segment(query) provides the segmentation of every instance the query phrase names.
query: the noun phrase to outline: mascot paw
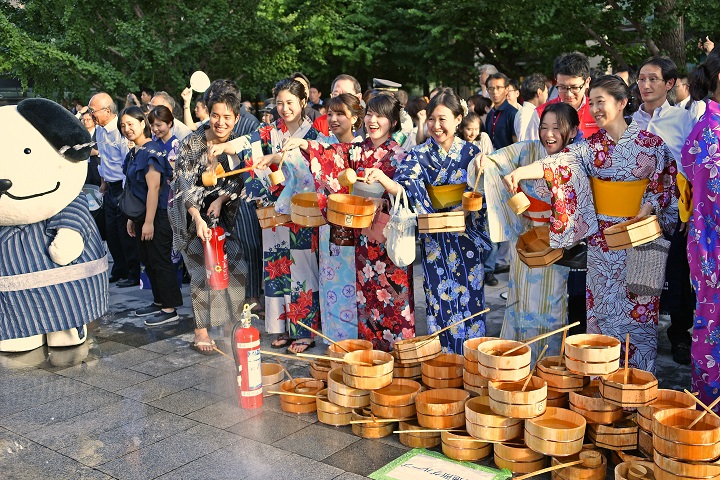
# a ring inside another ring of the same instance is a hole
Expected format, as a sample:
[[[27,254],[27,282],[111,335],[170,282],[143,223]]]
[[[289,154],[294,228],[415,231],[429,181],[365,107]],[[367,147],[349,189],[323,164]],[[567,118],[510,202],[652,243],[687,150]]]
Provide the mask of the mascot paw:
[[[66,228],[62,228],[58,230],[54,240],[50,245],[48,251],[50,257],[52,261],[60,265],[67,265],[79,257],[83,251],[84,247],[84,242],[81,234],[74,230]]]

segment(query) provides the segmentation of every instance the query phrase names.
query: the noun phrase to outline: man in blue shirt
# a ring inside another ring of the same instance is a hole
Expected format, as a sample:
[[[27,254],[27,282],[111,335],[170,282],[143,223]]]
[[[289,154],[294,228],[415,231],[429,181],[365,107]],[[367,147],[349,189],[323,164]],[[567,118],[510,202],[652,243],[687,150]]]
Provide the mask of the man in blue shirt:
[[[122,136],[117,127],[117,106],[109,95],[103,91],[92,97],[87,108],[97,125],[96,132],[97,148],[100,158],[99,172],[101,176],[101,191],[104,195],[105,219],[106,238],[109,251],[113,258],[113,265],[109,279],[111,283],[117,281],[118,287],[129,287],[139,285],[140,272],[140,265],[136,241],[127,234],[127,220],[118,206],[118,198],[122,192],[125,178],[121,168],[129,151],[126,140]]]

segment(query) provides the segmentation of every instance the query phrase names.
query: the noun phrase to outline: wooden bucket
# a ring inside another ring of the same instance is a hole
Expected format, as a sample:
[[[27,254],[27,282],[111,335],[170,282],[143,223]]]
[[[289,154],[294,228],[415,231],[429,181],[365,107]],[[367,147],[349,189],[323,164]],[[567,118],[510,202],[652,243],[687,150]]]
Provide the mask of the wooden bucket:
[[[530,207],[530,202],[528,198],[524,192],[520,191],[508,199],[507,203],[516,215],[520,215]]]
[[[633,450],[637,448],[638,444],[638,425],[627,416],[611,425],[593,424],[588,424],[588,437],[597,447],[612,450]]]
[[[483,343],[487,341],[496,340],[501,340],[497,337],[477,337],[464,341],[463,346],[463,354],[466,360],[475,363],[479,363],[479,346]],[[475,371],[474,373],[480,373]]]
[[[562,258],[564,250],[560,248],[556,249],[550,247],[549,230],[549,226],[540,226],[533,228],[519,236],[515,246],[519,259],[530,268],[539,268],[546,267],[553,264]]]
[[[655,215],[650,215],[634,221],[634,219],[619,223],[603,230],[603,234],[610,250],[618,250],[630,248],[648,243],[660,237],[662,233],[659,223]]]
[[[325,388],[324,383],[320,381],[310,378],[297,378],[280,383],[281,391],[289,393],[295,393],[305,395],[315,395]],[[316,399],[303,396],[285,395],[280,396],[281,409],[286,412],[293,413],[311,413],[317,411]]]
[[[561,392],[550,390],[548,387],[548,395],[546,403],[547,407],[569,408],[569,393],[565,392]]]
[[[489,397],[485,396],[480,396],[469,399],[466,403],[465,408],[466,428],[469,434],[478,439],[489,441],[504,442],[509,441],[522,435],[523,427],[523,421],[520,419],[512,419],[495,414],[489,407]]]
[[[464,358],[463,366],[464,372],[462,373],[467,372],[471,374],[478,375],[479,375],[479,363],[476,361],[469,360],[466,358]]]
[[[579,334],[567,337],[565,344],[565,362],[567,369],[574,373],[593,376],[598,375],[608,375],[618,370],[620,362],[620,341],[610,336],[598,334]]]
[[[440,379],[429,377],[423,375],[421,379],[423,383],[426,387],[430,389],[453,388],[458,388],[462,389],[463,385],[463,378],[461,377],[449,379]]]
[[[446,431],[441,433],[442,451],[448,458],[460,461],[477,461],[487,457],[493,452],[493,444],[489,443],[479,442],[476,439],[465,432],[459,432],[455,433]]]
[[[586,419],[578,414],[569,410],[554,408],[547,408],[545,413],[538,417],[526,420],[525,425],[525,442],[528,447],[540,453],[553,456],[566,456],[581,452],[586,425]]]
[[[427,214],[419,214],[417,218],[418,224],[418,233],[461,233],[465,231],[465,213],[461,211],[446,212]]]
[[[720,419],[711,415],[707,414],[690,431],[686,427],[703,413],[699,410],[690,410],[679,408],[660,410],[654,414],[653,431],[653,446],[655,450],[665,456],[684,461],[712,461],[720,458]]]
[[[720,461],[712,462],[694,462],[682,461],[668,457],[655,450],[653,459],[655,467],[655,480],[720,480]]]
[[[644,430],[638,426],[638,451],[647,457],[651,458],[653,454],[653,437],[652,433]]]
[[[474,374],[469,372],[466,369],[463,373],[463,380],[465,384],[470,385],[475,387],[479,387],[487,389],[489,381],[488,379],[479,374]]]
[[[636,420],[641,429],[652,433],[653,414],[658,411],[670,408],[683,408],[693,410],[696,408],[696,404],[692,396],[680,391],[665,389],[659,389],[656,401],[649,405],[640,407],[637,410],[638,415]]]
[[[344,339],[336,342],[339,346],[333,344],[329,345],[326,351],[326,356],[342,359],[346,353],[361,350],[372,350],[373,348],[372,342],[362,339]],[[331,369],[342,367],[343,362],[337,361],[339,362],[330,362],[331,366]]]
[[[413,432],[416,430],[423,430],[427,427],[422,426],[416,421],[401,421],[399,424],[399,430],[404,433],[399,433],[399,441],[404,445],[413,448],[431,448],[440,444],[441,442],[440,432]]]
[[[600,393],[607,402],[626,408],[635,408],[649,405],[657,399],[658,381],[652,373],[642,370],[634,368],[628,368],[627,384],[625,381],[625,369],[618,370],[617,372],[606,377],[601,377],[600,384]]]
[[[377,404],[371,401],[370,406],[372,413],[378,417],[385,418],[392,418],[403,419],[416,417],[416,408],[414,403],[406,405],[390,406]]]
[[[483,195],[478,192],[464,192],[462,198],[462,206],[463,210],[472,212],[473,211],[479,211],[482,209],[483,199]]]
[[[370,405],[370,398],[369,391],[350,387],[343,383],[343,376],[341,367],[331,370],[328,374],[328,397],[330,401],[338,405],[351,408],[364,407]]]
[[[494,340],[485,342],[479,344],[479,369],[482,376],[490,380],[505,381],[517,381],[526,378],[530,373],[531,351],[528,346],[524,346],[509,355],[503,356],[501,354],[522,344],[520,342],[505,340]]]
[[[314,361],[310,363],[310,374],[313,378],[327,382],[328,373],[331,369],[329,362],[324,362]]]
[[[421,371],[422,375],[436,379],[441,379],[462,378],[464,359],[462,355],[449,353],[447,354],[442,354],[421,364]]]
[[[524,381],[512,382],[507,382],[489,381],[489,404],[490,408],[494,413],[508,417],[515,418],[533,418],[543,414],[546,408],[547,392],[547,386],[546,382],[538,377],[533,376],[528,383],[525,391],[521,391]]]
[[[476,396],[488,397],[488,387],[480,387],[471,385],[467,383],[463,383],[463,389],[470,393],[471,397],[478,397]]]
[[[360,229],[369,227],[372,223],[373,218],[376,210],[375,204],[370,200],[366,198],[358,196],[346,194],[332,194],[328,196],[327,215],[327,219],[330,223],[344,227]]]
[[[394,364],[393,375],[394,378],[421,379],[421,363],[409,364],[402,364],[397,362]]]
[[[615,466],[614,473],[614,480],[653,480],[657,477],[654,476],[654,463],[647,461],[629,461],[627,462],[623,462]],[[629,472],[632,468],[633,472],[633,476],[629,478]]]
[[[540,360],[537,365],[537,376],[543,379],[547,382],[549,391],[568,392],[582,390],[588,384],[590,379],[582,375],[578,375],[571,372],[566,368],[564,364],[558,365],[559,358],[556,356],[551,357],[546,357]]]
[[[593,450],[584,450],[576,454],[566,457],[551,459],[551,466],[568,463],[582,459],[585,463],[566,467],[552,472],[552,479],[563,480],[606,480],[608,461],[600,452]]]
[[[569,392],[569,406],[571,410],[585,417],[588,423],[604,424],[609,425],[622,419],[622,408],[618,406],[605,402],[599,391],[599,381],[594,380],[580,392]]]
[[[349,425],[352,417],[352,408],[342,407],[330,402],[327,395],[329,390],[324,389],[317,393],[316,402],[318,420],[322,423],[335,426],[340,426]]]
[[[373,403],[386,406],[401,406],[414,404],[417,396],[421,390],[421,385],[417,382],[409,379],[399,378],[394,378],[390,385],[379,389],[370,391],[370,398]]]
[[[344,363],[342,367],[343,377],[343,383],[348,386],[355,388],[367,390],[378,389],[390,385],[392,381],[392,377],[394,360],[392,356],[385,352],[374,350],[362,350],[358,351],[346,353],[344,357]]]
[[[507,469],[517,474],[533,473],[548,466],[548,457],[532,450],[523,444],[508,444],[496,443],[494,446],[494,460],[497,467]]]
[[[261,370],[263,390],[263,396],[266,397],[273,395],[267,392],[271,391],[281,391],[281,385],[285,378],[285,372],[279,364],[275,363],[261,363]]]
[[[430,415],[417,412],[416,414],[418,423],[428,429],[453,429],[460,428],[465,426],[465,417],[463,413],[443,415]],[[417,403],[416,408],[417,410]]]
[[[269,205],[271,206],[260,207],[256,209],[257,216],[262,229],[274,228],[285,224],[291,221],[291,215],[283,214],[277,212],[274,205]]]
[[[402,340],[395,342],[394,347],[395,356],[398,362],[402,364],[414,364],[429,360],[436,357],[442,353],[442,347],[438,336],[422,336]]]
[[[415,402],[419,424],[427,428],[435,428],[442,429],[462,427],[465,423],[465,417],[464,413],[465,403],[470,396],[465,390],[450,388],[427,390],[419,393],[416,397]]]
[[[317,194],[314,192],[307,192],[293,195],[290,202],[291,214],[291,220],[298,225],[306,227],[314,227],[326,224],[325,218],[323,217],[318,204]]]
[[[391,435],[396,428],[397,422],[380,423],[373,421],[368,423],[352,424],[352,432],[357,436],[364,438],[372,439],[385,437]],[[365,408],[358,408],[353,410],[352,415],[352,420],[374,420],[373,416],[369,409]]]

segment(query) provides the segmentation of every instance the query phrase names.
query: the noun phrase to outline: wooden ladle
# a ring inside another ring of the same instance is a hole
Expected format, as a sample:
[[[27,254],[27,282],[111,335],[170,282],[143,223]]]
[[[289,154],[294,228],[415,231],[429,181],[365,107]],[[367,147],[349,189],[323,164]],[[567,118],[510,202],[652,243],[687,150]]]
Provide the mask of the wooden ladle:
[[[241,169],[225,172],[222,165],[218,165],[215,171],[207,170],[202,173],[202,182],[205,187],[211,187],[217,185],[217,179],[235,175],[242,173],[248,172],[254,169],[254,167],[248,167]]]
[[[359,177],[355,171],[351,168],[347,168],[341,172],[338,176],[338,180],[341,186],[346,187],[353,186],[351,185],[355,184],[358,180],[363,181],[365,177]]]

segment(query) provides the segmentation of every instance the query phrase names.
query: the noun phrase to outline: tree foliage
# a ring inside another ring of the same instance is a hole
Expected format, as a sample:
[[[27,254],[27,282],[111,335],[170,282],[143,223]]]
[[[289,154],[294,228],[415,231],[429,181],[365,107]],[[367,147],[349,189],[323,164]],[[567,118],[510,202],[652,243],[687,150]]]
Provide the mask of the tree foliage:
[[[564,51],[579,50],[601,60],[601,67],[635,65],[651,54],[669,54],[681,68],[698,61],[698,37],[720,31],[720,17],[707,14],[720,8],[720,0],[525,0],[518,2],[491,0],[455,0],[449,3],[426,0],[230,0],[134,0],[126,1],[28,0],[21,4],[0,1],[0,71],[19,79],[25,88],[31,81],[37,94],[59,99],[64,96],[87,97],[93,90],[105,90],[122,97],[144,85],[178,95],[194,70],[203,70],[212,78],[230,78],[238,82],[246,96],[269,92],[274,82],[296,70],[303,71],[328,94],[330,81],[339,73],[352,73],[366,86],[373,77],[388,78],[426,89],[432,84],[474,86],[478,64],[493,63],[503,72],[515,77],[538,71],[551,75],[553,58]]]

